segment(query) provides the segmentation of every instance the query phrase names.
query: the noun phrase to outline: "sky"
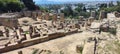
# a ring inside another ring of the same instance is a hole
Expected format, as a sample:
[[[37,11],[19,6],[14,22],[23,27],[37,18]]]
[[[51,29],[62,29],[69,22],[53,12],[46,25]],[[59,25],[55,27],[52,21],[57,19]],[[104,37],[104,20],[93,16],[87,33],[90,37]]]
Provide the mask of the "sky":
[[[55,3],[56,4],[68,2],[78,2],[91,1],[118,1],[116,0],[32,0],[35,1],[36,4],[54,4]]]

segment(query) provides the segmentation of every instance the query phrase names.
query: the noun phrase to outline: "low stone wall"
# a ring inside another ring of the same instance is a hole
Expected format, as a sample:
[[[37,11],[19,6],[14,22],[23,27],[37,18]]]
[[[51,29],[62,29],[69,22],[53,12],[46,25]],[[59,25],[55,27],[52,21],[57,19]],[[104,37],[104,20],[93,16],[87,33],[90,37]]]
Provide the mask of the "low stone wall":
[[[2,48],[0,48],[0,53],[8,52],[9,51],[21,48],[30,46],[36,44],[47,41],[49,41],[49,40],[61,37],[65,37],[63,36],[70,34],[77,33],[77,30],[74,31],[73,31],[66,33],[54,33],[50,34],[47,36],[45,36],[41,38],[42,37],[38,37],[28,40],[26,40],[19,44],[15,43],[17,44],[10,44],[6,47]]]
[[[7,52],[8,51],[17,49],[29,46],[43,42],[53,39],[64,36],[66,35],[63,33],[54,33],[52,34],[48,34],[50,35],[40,38],[41,37],[34,38],[30,40],[23,41],[21,44],[16,44],[18,43],[11,45],[13,44],[10,44],[6,47],[0,49],[0,53]]]
[[[2,48],[0,49],[0,53],[1,53],[13,50],[25,47],[33,45],[44,41],[48,41],[50,39],[47,37],[43,37],[45,38],[37,38],[25,41],[19,44],[16,43],[16,44],[11,45],[11,44],[4,48]]]
[[[65,36],[65,33],[52,33],[54,34],[49,34],[49,39],[55,39],[56,38]]]
[[[18,24],[16,19],[14,18],[0,18],[0,25],[9,27],[13,28],[11,27],[17,27]]]
[[[78,32],[77,28],[76,30],[70,31],[64,34],[69,35],[70,35]]]

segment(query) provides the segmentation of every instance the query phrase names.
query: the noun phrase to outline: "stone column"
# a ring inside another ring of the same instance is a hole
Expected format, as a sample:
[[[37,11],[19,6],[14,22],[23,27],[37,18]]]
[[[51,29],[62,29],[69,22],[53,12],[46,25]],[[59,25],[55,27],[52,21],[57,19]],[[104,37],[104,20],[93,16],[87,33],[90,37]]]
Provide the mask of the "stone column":
[[[46,13],[45,18],[45,20],[49,20],[49,13]]]
[[[107,15],[103,9],[101,12],[100,10],[99,20],[106,18]]]
[[[96,18],[96,12],[94,11],[91,12],[91,17]]]
[[[32,13],[30,12],[32,11],[25,11],[23,12],[25,17],[30,17]]]
[[[33,27],[31,26],[30,25],[29,30],[30,37],[32,37],[33,31]]]
[[[31,11],[27,11],[27,17],[31,17],[31,13],[32,15]]]
[[[16,30],[18,27],[18,23],[19,25],[17,18],[13,18],[11,22],[11,25],[15,27]]]
[[[92,18],[91,16],[89,19],[88,17],[88,21],[89,27],[91,24],[94,20],[93,16]]]
[[[9,31],[10,30],[6,29],[6,36],[9,37]]]
[[[79,16],[79,21],[82,21],[84,17],[83,16]]]
[[[44,13],[42,13],[41,19],[44,20],[45,20],[45,18],[46,14]]]
[[[33,27],[33,35],[37,34],[36,33],[36,28],[38,27],[34,26]]]
[[[60,21],[64,22],[64,13],[61,13],[60,16]]]
[[[4,35],[2,36],[7,37],[6,32],[6,27],[4,27],[4,29],[1,33],[0,31],[0,35]]]
[[[32,17],[33,19],[37,18],[37,12],[32,12]]]
[[[57,14],[54,14],[52,19],[53,21],[57,21]]]
[[[73,29],[77,28],[75,26],[75,24],[72,25]]]
[[[41,19],[42,13],[40,12],[38,12],[38,16],[36,16],[40,19]]]
[[[85,30],[87,30],[88,25],[87,24],[87,20],[84,25]]]

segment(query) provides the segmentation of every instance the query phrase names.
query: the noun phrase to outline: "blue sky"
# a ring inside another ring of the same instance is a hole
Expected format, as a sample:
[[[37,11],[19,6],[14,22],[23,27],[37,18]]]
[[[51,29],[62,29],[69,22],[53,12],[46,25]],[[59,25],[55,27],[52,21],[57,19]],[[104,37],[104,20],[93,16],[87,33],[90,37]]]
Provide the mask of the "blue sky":
[[[78,2],[83,1],[118,1],[116,0],[34,0],[36,4],[49,4],[50,3],[51,4],[58,3],[71,2],[76,2],[80,1]]]

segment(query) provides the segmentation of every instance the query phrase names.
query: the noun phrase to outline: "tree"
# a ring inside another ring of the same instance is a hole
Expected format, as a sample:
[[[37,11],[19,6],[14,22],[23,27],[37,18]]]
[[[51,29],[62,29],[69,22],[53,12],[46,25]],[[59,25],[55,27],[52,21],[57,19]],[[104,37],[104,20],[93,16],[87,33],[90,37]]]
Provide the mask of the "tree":
[[[120,1],[117,1],[117,6],[120,6]]]
[[[105,3],[101,4],[100,4],[99,8],[102,9],[107,8],[107,4]]]
[[[0,12],[6,11],[5,10],[5,6],[4,2],[0,0]]]
[[[71,7],[72,6],[67,5],[69,6],[66,6],[64,10],[60,11],[62,12],[67,16],[73,16],[73,12],[74,12]]]
[[[17,11],[21,11],[23,7],[24,6],[17,2],[11,2],[6,4],[7,6],[8,11],[16,12]]]
[[[110,1],[109,6],[108,8],[106,3],[102,4],[98,7],[100,7],[100,10],[104,10],[109,13],[109,12],[113,12],[116,11],[120,12],[120,2],[118,1],[117,0],[117,5],[113,5],[113,2],[111,2]]]
[[[60,10],[61,6],[59,5],[52,5],[48,8],[51,10],[55,10],[57,13],[59,8]]]
[[[86,9],[87,10],[85,6],[83,8],[84,13],[85,11],[86,13]]]
[[[109,3],[109,7],[115,6],[114,5],[112,1]]]
[[[95,6],[91,5],[89,5],[88,8],[89,11],[91,12],[91,11],[96,9]]]
[[[80,3],[76,5],[78,6],[75,10],[80,13],[80,12],[84,10],[82,9],[84,5],[85,4]]]
[[[38,10],[39,8],[40,7],[36,6],[34,2],[32,1],[34,0],[21,0],[28,9],[29,10]]]
[[[12,12],[19,11],[23,8],[24,8],[24,5],[18,0],[0,0],[0,10],[1,12],[5,12],[12,11]]]
[[[44,7],[41,7],[40,5],[40,10],[43,11],[48,12],[48,9]]]

